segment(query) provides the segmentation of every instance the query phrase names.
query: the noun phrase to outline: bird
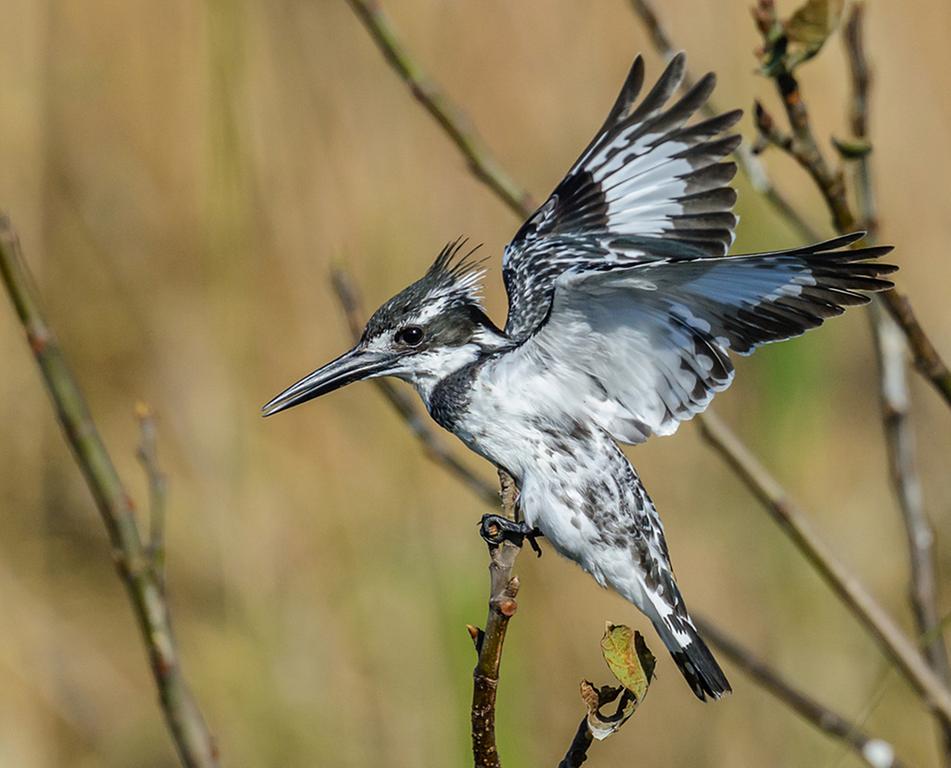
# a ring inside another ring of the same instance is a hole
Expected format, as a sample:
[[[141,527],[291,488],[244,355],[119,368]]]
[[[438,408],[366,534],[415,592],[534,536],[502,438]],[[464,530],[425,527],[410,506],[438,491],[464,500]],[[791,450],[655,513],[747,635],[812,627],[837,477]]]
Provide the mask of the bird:
[[[685,53],[674,56],[644,97],[645,63],[638,55],[603,125],[546,201],[522,224],[502,255],[502,275],[509,302],[506,324],[500,329],[487,315],[480,298],[486,263],[460,238],[445,246],[423,276],[387,301],[371,316],[356,346],[298,381],[261,408],[269,416],[360,380],[391,375],[412,384],[434,421],[516,481],[518,522],[487,515],[510,536],[544,536],[554,549],[638,608],[650,620],[691,689],[702,702],[731,692],[729,681],[691,619],[675,577],[661,519],[638,474],[619,444],[638,445],[655,435],[668,435],[708,406],[735,379],[731,354],[747,355],[762,344],[793,338],[894,285],[885,277],[897,267],[877,261],[891,246],[854,247],[865,235],[857,232],[793,249],[729,255],[739,218],[732,212],[737,196],[731,185],[737,166],[726,158],[740,146],[741,136],[730,132],[743,113],[737,109],[700,120],[695,117],[714,90],[715,75],[710,72],[680,94],[685,75]]]

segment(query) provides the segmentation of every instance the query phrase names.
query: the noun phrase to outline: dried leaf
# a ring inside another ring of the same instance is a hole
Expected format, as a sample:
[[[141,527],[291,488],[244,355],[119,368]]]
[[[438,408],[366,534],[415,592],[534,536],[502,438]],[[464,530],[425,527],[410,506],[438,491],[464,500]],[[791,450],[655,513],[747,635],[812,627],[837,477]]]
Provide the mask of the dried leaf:
[[[843,12],[844,0],[808,0],[784,24],[785,35],[788,41],[785,65],[789,71],[817,54],[825,42],[838,26]]]
[[[624,625],[613,625],[608,622],[601,644],[603,657],[614,675],[623,686],[637,697],[638,702],[644,700],[655,665],[655,661],[642,636]]]
[[[602,740],[619,729],[634,713],[646,694],[653,675],[655,661],[642,636],[626,626],[607,624],[601,643],[603,657],[614,675],[622,685],[596,688],[588,681],[581,682],[581,695],[588,711],[587,721],[590,732],[595,739]],[[613,712],[607,713],[601,711],[606,705],[617,702]]]

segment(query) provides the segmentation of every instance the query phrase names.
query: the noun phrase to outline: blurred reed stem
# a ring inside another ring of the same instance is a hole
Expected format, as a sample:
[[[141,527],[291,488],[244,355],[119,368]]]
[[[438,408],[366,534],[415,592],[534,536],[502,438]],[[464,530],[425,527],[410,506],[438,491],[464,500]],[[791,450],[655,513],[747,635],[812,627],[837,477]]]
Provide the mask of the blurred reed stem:
[[[41,310],[37,294],[22,257],[18,239],[7,216],[0,213],[0,275],[24,329],[66,439],[97,505],[108,533],[118,574],[126,588],[148,653],[163,712],[183,765],[187,768],[215,768],[218,764],[216,748],[203,717],[182,673],[160,575],[141,538],[131,497],[123,485],[92,418],[81,392],[67,365],[63,354]]]
[[[951,667],[940,626],[934,528],[925,510],[921,483],[918,472],[914,429],[911,422],[911,405],[906,366],[907,344],[897,325],[875,296],[869,314],[879,372],[879,386],[884,432],[894,492],[900,509],[908,543],[910,570],[909,596],[919,635],[923,638],[926,657],[931,667],[947,686],[951,685]],[[851,97],[849,117],[853,138],[868,143],[869,106],[872,78],[864,47],[865,3],[853,4],[844,28],[844,41],[851,78]],[[869,241],[877,240],[879,226],[870,152],[856,159],[854,176],[855,196]],[[944,713],[936,713],[939,719],[944,765],[951,766],[951,722]]]

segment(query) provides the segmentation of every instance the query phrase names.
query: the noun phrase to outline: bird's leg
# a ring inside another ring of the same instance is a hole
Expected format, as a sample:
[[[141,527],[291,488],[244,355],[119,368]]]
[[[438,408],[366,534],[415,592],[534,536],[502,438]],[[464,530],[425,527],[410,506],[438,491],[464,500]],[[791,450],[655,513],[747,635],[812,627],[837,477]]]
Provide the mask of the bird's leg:
[[[521,547],[526,539],[538,557],[543,553],[536,539],[544,534],[537,528],[533,528],[523,521],[516,522],[497,514],[484,514],[480,523],[480,536],[491,546],[497,546],[506,540]]]

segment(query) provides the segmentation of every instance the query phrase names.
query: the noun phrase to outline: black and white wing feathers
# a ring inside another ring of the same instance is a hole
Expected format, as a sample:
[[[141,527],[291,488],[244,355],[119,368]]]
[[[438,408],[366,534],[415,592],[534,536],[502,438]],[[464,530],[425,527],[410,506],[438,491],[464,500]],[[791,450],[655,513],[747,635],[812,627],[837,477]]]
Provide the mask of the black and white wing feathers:
[[[686,58],[681,54],[675,57],[649,93],[635,105],[644,81],[644,63],[637,56],[621,92],[604,125],[549,198],[520,229],[506,250],[502,269],[510,304],[506,332],[517,340],[529,336],[547,317],[555,279],[566,270],[628,265],[662,256],[664,247],[681,246],[681,252],[714,256],[725,254],[733,240],[736,217],[731,211],[737,196],[728,185],[737,170],[732,162],[720,162],[740,143],[740,136],[723,134],[741,117],[738,110],[687,126],[687,121],[705,104],[716,82],[713,74],[706,75],[679,99],[667,105],[682,82]]]
[[[896,268],[872,260],[891,250],[888,246],[848,250],[840,247],[861,237],[857,234],[805,248],[782,252],[710,258],[666,259],[624,269],[565,273],[557,279],[549,320],[518,349],[529,367],[550,365],[576,400],[577,417],[592,419],[617,439],[629,443],[642,442],[654,434],[672,434],[681,422],[706,409],[715,394],[732,384],[733,368],[728,352],[748,354],[762,344],[792,338],[820,325],[825,318],[843,313],[846,306],[868,303],[866,292],[884,290],[893,285],[884,277]]]
[[[666,106],[683,78],[684,59],[678,55],[639,105],[633,105],[643,83],[643,63],[638,58],[604,126],[546,203],[524,224],[506,251],[502,269],[511,306],[505,332],[520,346],[505,357],[513,375],[528,383],[534,377],[559,394],[565,411],[572,419],[591,420],[620,441],[638,444],[654,434],[671,434],[682,421],[705,409],[716,393],[728,387],[734,377],[729,352],[748,354],[761,344],[797,336],[850,306],[868,302],[867,293],[892,287],[884,277],[896,268],[873,261],[891,250],[887,247],[849,249],[862,236],[861,232],[789,251],[727,256],[736,220],[730,211],[736,195],[728,185],[736,168],[720,159],[738,146],[737,136],[719,136],[735,122],[740,113],[730,113],[691,125],[685,123],[705,102],[714,84],[709,74],[670,106]]]

